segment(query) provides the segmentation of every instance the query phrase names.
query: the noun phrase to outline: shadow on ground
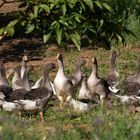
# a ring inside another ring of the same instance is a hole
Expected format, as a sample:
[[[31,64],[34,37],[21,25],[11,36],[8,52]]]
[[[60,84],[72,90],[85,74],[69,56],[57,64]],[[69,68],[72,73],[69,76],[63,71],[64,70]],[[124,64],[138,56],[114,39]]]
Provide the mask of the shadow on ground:
[[[21,61],[22,56],[23,56],[25,51],[26,51],[30,59],[36,59],[34,60],[41,59],[42,59],[44,50],[42,43],[39,39],[30,39],[20,38],[18,39],[9,39],[9,40],[7,39],[0,42],[0,59],[6,61],[6,62],[11,61]]]

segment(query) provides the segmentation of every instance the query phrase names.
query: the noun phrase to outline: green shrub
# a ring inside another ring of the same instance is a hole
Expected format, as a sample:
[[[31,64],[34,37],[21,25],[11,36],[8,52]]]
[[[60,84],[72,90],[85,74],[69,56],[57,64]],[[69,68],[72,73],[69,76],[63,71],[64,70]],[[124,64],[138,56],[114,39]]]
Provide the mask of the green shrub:
[[[89,42],[99,47],[99,46],[103,47],[103,44],[109,50],[113,41],[116,43],[120,42],[124,44],[125,42],[125,34],[133,34],[127,27],[123,22],[122,18],[120,16],[116,16],[115,10],[111,7],[109,3],[102,0],[50,0],[46,1],[42,0],[40,1],[26,0],[25,4],[27,7],[25,11],[20,13],[18,17],[10,22],[5,28],[2,28],[0,32],[2,33],[7,30],[7,35],[12,36],[17,33],[21,33],[21,27],[26,34],[30,34],[32,36],[37,36],[43,38],[44,43],[46,43],[50,40],[54,39],[60,46],[67,47],[67,43],[74,43],[79,51],[81,47],[81,41],[84,35],[88,36]]]

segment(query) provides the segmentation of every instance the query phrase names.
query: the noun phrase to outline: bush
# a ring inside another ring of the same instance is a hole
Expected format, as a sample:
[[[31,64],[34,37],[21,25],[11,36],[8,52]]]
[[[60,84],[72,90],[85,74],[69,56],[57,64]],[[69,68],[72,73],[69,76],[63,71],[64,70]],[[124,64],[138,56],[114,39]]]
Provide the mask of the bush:
[[[113,42],[117,43],[120,42],[124,44],[126,40],[125,39],[125,34],[133,34],[127,27],[123,20],[121,16],[116,16],[116,9],[111,7],[110,3],[103,0],[47,0],[49,1],[42,0],[40,1],[26,0],[26,3],[23,3],[23,6],[27,5],[27,9],[24,12],[20,13],[20,16],[10,22],[6,27],[2,28],[0,32],[3,33],[6,29],[7,35],[12,36],[20,32],[21,27],[25,33],[25,34],[29,34],[35,36],[42,37],[44,43],[47,43],[51,39],[55,39],[60,46],[67,47],[67,42],[74,43],[78,50],[80,50],[82,37],[86,35],[91,42],[96,46],[99,42],[103,42],[108,50],[111,48],[111,43]]]

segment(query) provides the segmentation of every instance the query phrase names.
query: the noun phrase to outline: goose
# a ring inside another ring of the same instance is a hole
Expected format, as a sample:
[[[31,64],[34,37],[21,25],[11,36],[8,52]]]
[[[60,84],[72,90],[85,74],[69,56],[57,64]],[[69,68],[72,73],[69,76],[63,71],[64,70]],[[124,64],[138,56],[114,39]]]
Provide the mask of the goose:
[[[110,71],[109,75],[107,79],[108,85],[109,83],[109,88],[111,92],[116,93],[120,90],[116,88],[118,87],[117,86],[119,85],[119,75],[117,71],[116,70],[115,62],[116,62],[117,55],[116,51],[113,51],[111,56],[110,67]]]
[[[100,79],[98,75],[98,66],[96,57],[95,56],[92,60],[93,66],[92,71],[87,81],[88,88],[92,97],[96,96],[95,95],[95,94],[99,95],[101,102],[102,106],[104,101],[106,99],[107,99],[109,92],[110,94],[109,86],[106,80],[104,79]]]
[[[77,86],[78,86],[82,79],[82,74],[81,67],[86,63],[84,59],[81,58],[77,63],[76,65],[76,69],[74,74],[68,77],[68,80],[69,78],[72,82],[74,87]]]
[[[15,90],[14,92],[10,94],[9,98],[7,100],[11,102],[15,102],[15,100],[17,104],[18,103],[22,105],[22,111],[31,112],[35,112],[35,113],[39,111],[40,113],[40,117],[42,121],[44,121],[43,112],[44,109],[47,104],[51,98],[53,94],[52,92],[52,88],[50,82],[48,78],[48,75],[50,71],[51,70],[55,68],[55,65],[52,63],[48,63],[50,64],[47,64],[45,68],[43,73],[43,77],[41,87],[34,89],[30,91],[19,90]]]
[[[72,80],[70,80],[65,76],[64,69],[63,58],[61,54],[57,54],[57,60],[59,67],[58,71],[54,80],[54,88],[56,92],[57,96],[60,101],[60,107],[63,108],[63,105],[67,103],[68,103],[68,102],[71,98],[73,94],[73,85],[71,81]]]
[[[44,70],[43,74],[43,78],[42,81],[43,79],[41,86],[39,88],[33,89],[30,91],[24,90],[26,89],[21,89],[13,91],[7,99],[7,101],[21,100],[25,99],[23,100],[32,100],[41,99],[49,95],[52,96],[52,88],[48,78],[49,71],[50,71],[55,68],[55,65],[52,63],[48,63],[50,64],[47,64]]]
[[[8,70],[7,77],[8,79],[13,73],[14,75],[12,81],[12,89],[15,90],[20,89],[24,89],[28,91],[32,90],[31,89],[30,85],[29,84],[28,75],[31,70],[32,70],[32,66],[28,66],[25,71],[22,79],[20,75],[20,71],[19,67],[15,67]]]
[[[4,95],[5,97],[9,95],[9,94],[12,90],[12,89],[9,85],[8,81],[6,77],[4,64],[3,61],[0,61],[0,93]]]
[[[82,112],[87,111],[89,110],[89,104],[78,101],[74,99],[72,99],[71,98],[70,103],[73,107],[75,111],[84,111]]]
[[[127,95],[139,95],[140,91],[140,56],[138,60],[138,64],[137,73],[135,75],[131,76],[130,75],[127,79],[126,77],[126,81],[125,79],[123,83],[124,91]]]
[[[117,97],[121,102],[121,103],[125,104],[126,103],[135,104],[133,103],[138,103],[140,101],[139,98],[136,97],[138,96],[134,96],[130,95],[132,96],[124,95],[115,95],[116,99]]]
[[[21,105],[22,106],[21,111],[35,113],[40,112],[40,118],[42,122],[44,122],[44,118],[43,113],[45,107],[49,101],[50,97],[49,93],[48,96],[45,97],[41,99],[31,100],[19,100],[14,102],[17,103]]]
[[[82,79],[83,79],[81,85],[81,87],[79,91],[78,99],[82,100],[83,99],[91,99],[90,91],[89,91],[87,83],[87,76],[83,74]]]

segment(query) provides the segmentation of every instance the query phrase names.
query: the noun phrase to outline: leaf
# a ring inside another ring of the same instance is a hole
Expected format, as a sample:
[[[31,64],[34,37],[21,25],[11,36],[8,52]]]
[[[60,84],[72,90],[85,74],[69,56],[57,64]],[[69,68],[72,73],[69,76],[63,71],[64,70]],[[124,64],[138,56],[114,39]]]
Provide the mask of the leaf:
[[[84,0],[87,5],[88,5],[91,10],[93,10],[93,4],[92,0]]]
[[[34,30],[35,26],[34,24],[29,24],[27,25],[27,29],[26,33],[30,33]]]
[[[63,20],[59,20],[59,24],[60,23],[65,26],[68,27],[69,26],[68,23]]]
[[[101,28],[104,22],[104,20],[102,19],[99,21],[99,25],[98,30]]]
[[[1,36],[4,32],[4,28],[1,28],[0,30],[0,34]]]
[[[109,11],[112,12],[112,8],[106,3],[102,3],[103,7]]]
[[[51,32],[47,33],[49,34],[44,34],[43,36],[43,40],[44,44],[49,40],[51,36]]]
[[[62,10],[64,16],[66,13],[66,9],[67,11],[66,6],[66,4],[64,4],[61,6]]]
[[[92,28],[94,27],[87,28],[90,29],[88,30],[95,34],[97,34],[97,32]]]
[[[7,33],[8,34],[6,35],[13,36],[15,32],[14,26],[15,28],[15,26],[19,21],[19,19],[16,19],[12,21],[6,26],[5,30]]]
[[[76,32],[72,34],[71,35],[71,39],[79,51],[80,51],[81,46],[80,48],[81,43],[80,40],[80,35]]]
[[[118,37],[119,42],[122,42],[122,37],[120,35],[116,34],[117,39]]]
[[[55,26],[57,23],[57,21],[53,21],[51,24],[51,27]]]
[[[34,6],[34,17],[36,18],[38,16],[39,6]]]
[[[59,45],[61,44],[62,36],[62,29],[60,29],[60,25],[58,24],[56,28],[56,39]]]
[[[94,1],[95,4],[101,9],[102,9],[102,6],[100,1]]]
[[[19,22],[19,19],[16,19],[12,21],[6,26],[11,27],[15,26],[16,23]]]
[[[48,5],[44,4],[40,4],[39,7],[46,11],[48,13],[50,13],[50,9]]]
[[[86,9],[84,3],[81,1],[78,2],[80,3],[83,10],[86,11]]]

